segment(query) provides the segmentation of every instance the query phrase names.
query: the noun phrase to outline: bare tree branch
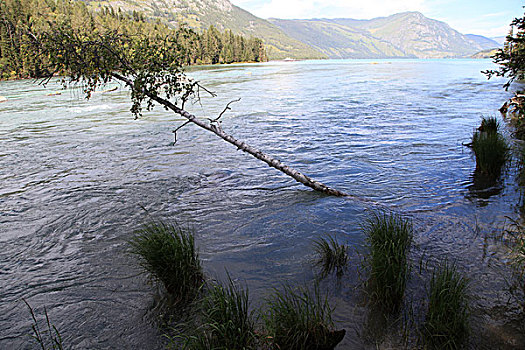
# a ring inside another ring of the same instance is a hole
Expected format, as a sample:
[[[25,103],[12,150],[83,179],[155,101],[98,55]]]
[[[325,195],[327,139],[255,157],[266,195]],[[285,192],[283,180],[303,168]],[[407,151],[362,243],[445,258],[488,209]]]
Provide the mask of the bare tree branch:
[[[231,110],[230,104],[235,103],[241,101],[241,98],[239,98],[235,100],[229,102],[224,109],[219,115],[217,118],[213,119],[208,118],[208,121],[209,119],[211,123],[215,123],[219,121],[219,119],[223,116],[226,111]]]
[[[177,141],[177,131],[184,127],[185,126],[191,123],[191,121],[187,121],[180,126],[171,132],[174,134],[174,145]]]
[[[196,81],[196,85],[198,88],[203,90],[209,94],[213,97],[216,97],[217,95],[216,93],[209,90],[197,82]]]

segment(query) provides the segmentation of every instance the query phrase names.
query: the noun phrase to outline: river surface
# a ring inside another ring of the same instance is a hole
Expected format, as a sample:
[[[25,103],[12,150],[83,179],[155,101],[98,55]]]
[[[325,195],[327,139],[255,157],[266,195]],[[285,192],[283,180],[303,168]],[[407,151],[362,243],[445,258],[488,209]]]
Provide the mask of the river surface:
[[[416,230],[411,258],[414,267],[406,295],[413,305],[415,320],[421,320],[428,277],[439,258],[456,261],[461,272],[470,278],[473,335],[470,345],[472,349],[521,348],[525,346],[517,308],[507,287],[513,275],[507,264],[508,247],[496,237],[511,219],[519,219],[521,192],[511,169],[490,189],[474,177],[475,161],[470,150],[461,144],[469,141],[482,116],[493,116],[511,93],[502,89],[503,80],[488,80],[480,71],[493,67],[490,60],[340,60],[215,66],[193,69],[188,73],[219,96],[188,107],[197,116],[216,117],[230,100],[241,98],[223,118],[222,129],[318,180],[364,200],[330,197],[314,192],[194,125],[181,128],[174,146],[172,130],[183,120],[159,107],[135,121],[131,115],[129,94],[123,86],[113,93],[98,93],[86,102],[78,88],[62,91],[61,95],[47,96],[61,88],[56,80],[43,87],[31,81],[0,82],[0,95],[9,98],[0,108],[0,349],[36,348],[31,335],[31,317],[21,298],[28,300],[41,320],[44,306],[63,337],[67,349],[159,349],[164,343],[155,310],[157,291],[127,251],[129,239],[140,225],[152,218],[178,221],[194,228],[207,277],[222,279],[228,274],[249,288],[254,307],[264,305],[264,298],[284,283],[311,284],[314,278],[312,241],[329,232],[350,246],[351,263],[346,276],[338,283],[330,277],[320,283],[336,310],[334,318],[348,333],[338,349],[375,348],[375,342],[388,346],[397,335],[370,336],[368,311],[360,287],[364,238],[359,226],[373,210],[384,207],[412,218]]]

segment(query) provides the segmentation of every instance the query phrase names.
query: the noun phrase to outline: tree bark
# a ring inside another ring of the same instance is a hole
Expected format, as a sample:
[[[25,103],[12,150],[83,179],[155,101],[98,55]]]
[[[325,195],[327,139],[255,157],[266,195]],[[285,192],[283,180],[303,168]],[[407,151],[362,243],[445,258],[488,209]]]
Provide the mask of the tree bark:
[[[345,197],[350,195],[330,187],[305,175],[262,152],[244,142],[237,140],[233,136],[226,134],[218,124],[207,123],[199,119],[194,115],[178,107],[170,101],[148,91],[144,91],[146,96],[185,118],[196,125],[215,134],[224,140],[234,145],[240,150],[249,154],[291,177],[298,182],[315,190],[329,195]],[[133,81],[130,79],[117,73],[112,73],[114,78],[123,82],[132,89],[134,88]]]

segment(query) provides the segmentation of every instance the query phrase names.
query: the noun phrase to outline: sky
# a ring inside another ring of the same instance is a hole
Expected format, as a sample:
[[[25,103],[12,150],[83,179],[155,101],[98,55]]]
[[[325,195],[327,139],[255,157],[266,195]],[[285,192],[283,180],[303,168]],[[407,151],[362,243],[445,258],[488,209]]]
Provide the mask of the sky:
[[[455,29],[464,34],[477,34],[489,37],[504,36],[508,34],[510,23],[515,17],[523,17],[525,1],[521,0],[229,0],[234,4],[261,18],[303,19],[310,18],[343,18],[366,19],[386,16],[405,11],[418,11],[430,18],[445,22]]]

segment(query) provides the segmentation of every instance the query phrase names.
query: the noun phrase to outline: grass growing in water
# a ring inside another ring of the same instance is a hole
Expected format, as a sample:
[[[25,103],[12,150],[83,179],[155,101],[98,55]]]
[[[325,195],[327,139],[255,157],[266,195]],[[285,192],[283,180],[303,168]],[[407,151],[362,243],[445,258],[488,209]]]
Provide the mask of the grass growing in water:
[[[501,134],[497,132],[499,124],[495,118],[488,118],[491,120],[483,119],[481,128],[484,131],[475,131],[472,138],[472,148],[474,152],[476,161],[476,169],[484,174],[492,177],[496,177],[500,175],[503,166],[509,158],[510,153],[510,149],[505,139]],[[482,127],[485,123],[486,127]]]
[[[521,305],[522,308],[525,312],[525,234],[521,226],[521,231],[518,237],[516,237],[516,241],[513,250],[512,264],[515,269],[517,273],[517,280],[516,287],[521,289],[522,296]]]
[[[423,332],[425,341],[428,347],[438,349],[455,349],[460,348],[467,338],[469,333],[468,316],[468,300],[467,293],[468,281],[458,273],[455,264],[450,264],[446,261],[433,273],[430,284],[430,291],[429,302]]]
[[[197,330],[196,334],[188,336],[183,349],[205,350],[212,349],[255,349],[257,344],[257,336],[255,330],[253,312],[249,312],[249,300],[248,291],[237,286],[229,278],[229,283],[227,287],[217,284],[211,285],[201,305],[202,311],[202,320],[203,324]]]
[[[32,336],[38,344],[41,349],[44,350],[50,349],[51,350],[63,350],[63,345],[61,336],[57,328],[51,323],[46,309],[44,307],[45,321],[46,319],[47,331],[41,331],[33,309],[25,299],[22,299],[28,308],[30,312],[33,321],[32,328],[33,334]]]
[[[370,276],[368,281],[368,285],[373,299],[376,303],[387,311],[396,311],[401,304],[403,297],[409,272],[408,262],[407,259],[413,235],[413,227],[410,221],[394,214],[384,214],[376,213],[369,218],[363,227],[366,237],[366,241],[369,249],[367,261],[370,268]]]
[[[177,225],[162,223],[164,222],[155,222],[144,225],[130,241],[131,248],[131,252],[139,257],[141,266],[157,280],[163,283],[168,293],[175,298],[175,303],[188,301],[194,298],[197,292],[203,283],[203,272],[194,241],[194,236],[192,232]]]
[[[342,276],[348,261],[348,246],[343,244],[339,244],[334,236],[328,236],[325,238],[320,238],[314,242],[314,249],[318,257],[316,263],[321,269],[321,277],[324,277],[335,270],[338,277]]]
[[[497,133],[499,130],[500,126],[499,122],[496,117],[483,117],[481,123],[480,127],[478,129],[479,131],[489,133]]]
[[[510,285],[510,291],[525,312],[525,227],[519,222],[511,219],[512,223],[507,232],[509,235],[509,243],[513,246],[510,255],[510,264],[514,270],[515,279]]]
[[[277,349],[300,350],[326,350],[333,349],[343,339],[346,332],[345,330],[335,331],[332,319],[332,311],[326,298],[322,298],[317,287],[312,291],[305,288],[294,289],[289,286],[284,286],[282,291],[275,291],[273,295],[268,302],[269,311],[265,318],[266,327],[274,345]]]

